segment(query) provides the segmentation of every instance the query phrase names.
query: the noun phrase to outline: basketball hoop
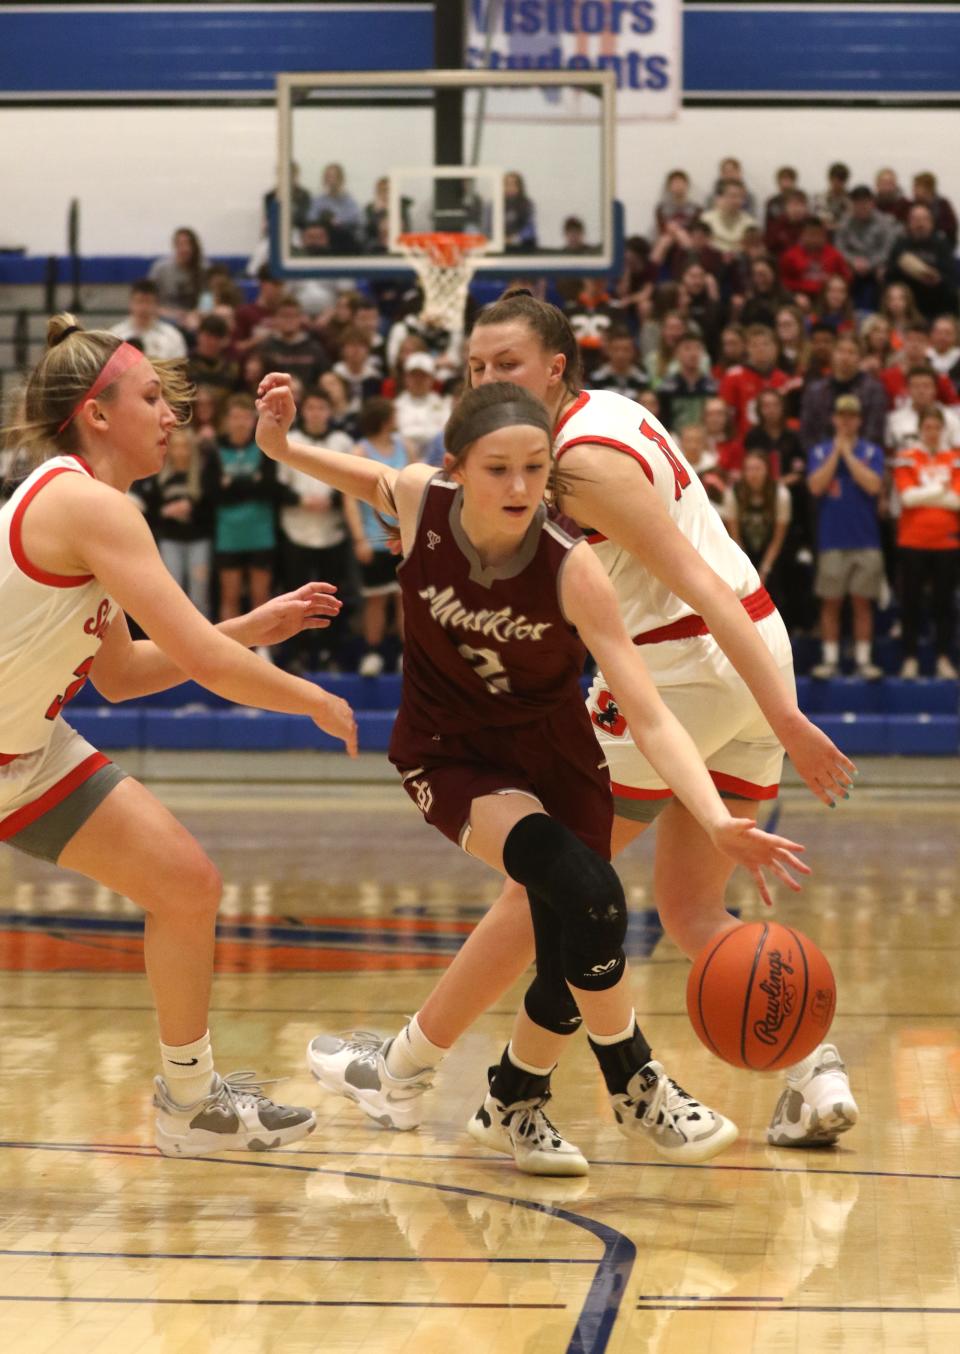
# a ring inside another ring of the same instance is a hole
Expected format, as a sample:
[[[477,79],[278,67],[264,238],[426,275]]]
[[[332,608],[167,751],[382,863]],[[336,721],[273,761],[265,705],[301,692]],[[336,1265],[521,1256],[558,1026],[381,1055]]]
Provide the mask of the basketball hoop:
[[[488,237],[482,233],[441,232],[406,232],[396,236],[396,246],[408,260],[418,276],[424,295],[422,314],[428,316],[452,333],[463,331],[468,288],[475,269],[474,256],[484,251],[488,244]]]

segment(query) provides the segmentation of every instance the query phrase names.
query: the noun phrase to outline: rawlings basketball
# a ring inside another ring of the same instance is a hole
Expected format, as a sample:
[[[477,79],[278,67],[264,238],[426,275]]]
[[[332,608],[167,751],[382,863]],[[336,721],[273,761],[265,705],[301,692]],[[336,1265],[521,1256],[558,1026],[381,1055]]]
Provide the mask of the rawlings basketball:
[[[695,1031],[707,1048],[732,1065],[753,1070],[770,1070],[788,1067],[802,1060],[825,1038],[833,1018],[836,999],[835,981],[828,960],[808,937],[790,927],[774,922],[755,922],[735,926],[707,945],[694,961],[687,982],[687,1009]]]

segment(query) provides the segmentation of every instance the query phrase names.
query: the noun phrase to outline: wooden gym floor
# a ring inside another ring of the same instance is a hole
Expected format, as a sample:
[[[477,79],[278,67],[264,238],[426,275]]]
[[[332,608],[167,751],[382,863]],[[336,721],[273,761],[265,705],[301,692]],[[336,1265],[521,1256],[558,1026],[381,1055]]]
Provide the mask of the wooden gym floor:
[[[697,1043],[684,1013],[685,962],[660,933],[648,894],[650,843],[643,843],[620,862],[633,911],[629,944],[639,1015],[657,1054],[684,1085],[738,1121],[740,1141],[709,1166],[673,1168],[617,1134],[583,1038],[556,1077],[555,1119],[592,1160],[587,1180],[535,1181],[478,1148],[461,1130],[509,1030],[515,994],[483,1019],[448,1059],[419,1134],[387,1135],[304,1073],[303,1050],[314,1032],[358,1026],[392,1032],[416,1006],[497,887],[493,876],[429,830],[393,784],[338,786],[177,783],[154,787],[209,848],[227,879],[212,1025],[218,1067],[290,1075],[276,1094],[318,1107],[318,1132],[286,1151],[193,1162],[162,1160],[151,1146],[148,1102],[156,1061],[154,1020],[141,968],[137,913],[124,900],[6,849],[0,852],[0,1321],[4,1353],[354,1351],[400,1354],[585,1354],[681,1351],[685,1354],[946,1351],[960,1347],[960,997],[956,973],[960,930],[960,790],[871,790],[868,784],[835,814],[788,789],[780,825],[806,843],[815,875],[799,901],[781,895],[776,914],[808,932],[830,955],[840,986],[834,1037],[848,1063],[863,1119],[836,1149],[793,1153],[766,1147],[763,1134],[780,1082],[717,1062]],[[733,899],[746,918],[762,911],[739,877]]]

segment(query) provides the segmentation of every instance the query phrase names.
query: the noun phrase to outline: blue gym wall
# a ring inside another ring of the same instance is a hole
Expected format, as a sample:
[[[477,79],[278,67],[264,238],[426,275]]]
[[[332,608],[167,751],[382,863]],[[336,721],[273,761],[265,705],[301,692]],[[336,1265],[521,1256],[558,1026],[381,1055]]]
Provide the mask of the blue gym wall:
[[[433,65],[433,6],[424,2],[368,4],[333,3],[167,4],[148,2],[136,4],[0,4],[0,100],[97,99],[125,94],[133,101],[150,97],[248,99],[269,97],[278,70],[416,69]],[[684,86],[687,99],[816,98],[956,98],[960,92],[960,5],[952,3],[706,3],[702,0],[683,9]]]

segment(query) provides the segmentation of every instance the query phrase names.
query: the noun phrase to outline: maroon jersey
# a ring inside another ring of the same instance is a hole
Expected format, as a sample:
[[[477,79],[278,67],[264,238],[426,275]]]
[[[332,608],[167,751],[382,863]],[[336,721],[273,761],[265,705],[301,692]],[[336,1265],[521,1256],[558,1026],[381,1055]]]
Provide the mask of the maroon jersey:
[[[440,473],[429,482],[424,495],[412,549],[398,570],[404,605],[404,649],[403,690],[397,726],[427,734],[467,733],[485,728],[512,726],[547,718],[560,707],[582,703],[579,685],[586,649],[560,608],[559,585],[562,567],[577,540],[541,505],[516,555],[501,566],[484,567],[460,524],[462,489]]]

